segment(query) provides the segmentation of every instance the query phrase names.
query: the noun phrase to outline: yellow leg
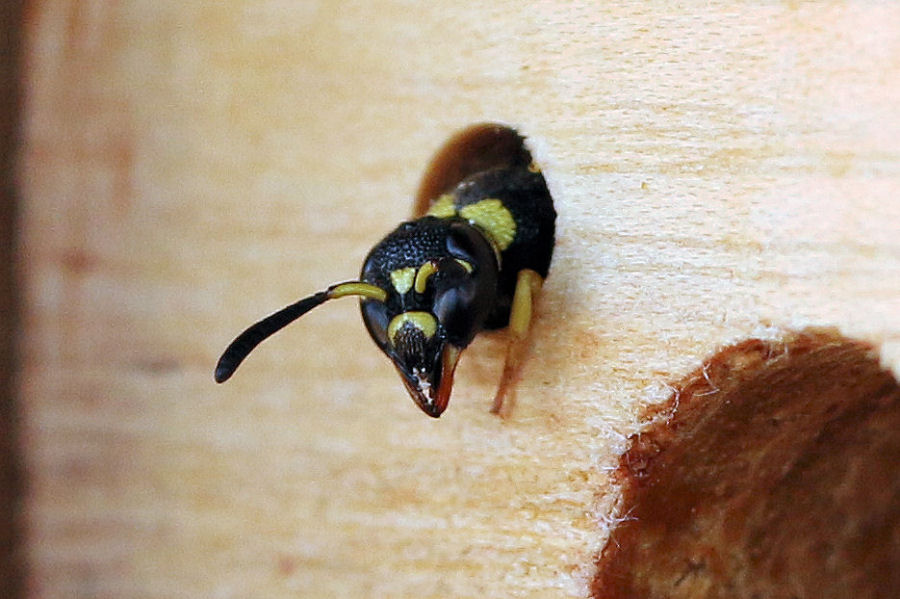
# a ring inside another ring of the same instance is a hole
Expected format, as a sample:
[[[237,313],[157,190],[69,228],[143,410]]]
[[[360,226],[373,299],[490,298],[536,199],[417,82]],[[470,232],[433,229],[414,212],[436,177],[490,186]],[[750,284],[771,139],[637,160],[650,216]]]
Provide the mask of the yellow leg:
[[[516,286],[512,303],[508,330],[511,337],[507,352],[506,360],[502,376],[494,400],[491,412],[506,417],[511,413],[514,402],[514,385],[518,378],[521,363],[527,344],[527,337],[530,329],[533,305],[542,286],[543,278],[536,272],[529,269],[524,269],[518,273]]]

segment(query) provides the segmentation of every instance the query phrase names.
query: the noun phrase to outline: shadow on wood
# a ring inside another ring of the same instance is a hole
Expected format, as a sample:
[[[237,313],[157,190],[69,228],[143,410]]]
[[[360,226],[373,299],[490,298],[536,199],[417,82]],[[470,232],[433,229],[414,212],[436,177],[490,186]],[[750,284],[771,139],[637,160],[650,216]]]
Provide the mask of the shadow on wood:
[[[18,196],[15,180],[15,168],[19,137],[19,116],[20,84],[19,63],[22,5],[19,0],[11,0],[0,7],[0,126],[0,596],[14,598],[22,596],[24,575],[21,554],[21,540],[19,516],[22,494],[22,470],[20,454],[15,373],[17,369],[17,333],[19,329],[19,299],[16,282],[16,259]]]

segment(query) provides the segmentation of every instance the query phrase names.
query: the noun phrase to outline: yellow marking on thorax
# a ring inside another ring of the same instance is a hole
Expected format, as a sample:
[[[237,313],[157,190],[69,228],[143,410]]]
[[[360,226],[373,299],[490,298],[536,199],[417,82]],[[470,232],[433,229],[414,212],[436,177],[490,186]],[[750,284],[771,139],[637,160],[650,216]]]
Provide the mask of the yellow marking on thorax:
[[[455,204],[455,197],[451,194],[444,194],[438,198],[428,211],[426,215],[442,218],[449,218],[458,215],[480,228],[488,235],[499,250],[503,251],[510,245],[515,238],[517,227],[512,214],[503,204],[501,200],[492,198],[485,199],[475,203],[464,206],[457,211]]]
[[[433,216],[439,218],[450,218],[456,215],[455,200],[453,194],[444,194],[438,198],[425,215]]]
[[[414,267],[406,267],[395,270],[390,273],[390,278],[393,286],[397,292],[401,295],[405,294],[413,286],[416,270]]]
[[[437,322],[434,316],[428,312],[416,311],[408,311],[395,316],[388,325],[388,336],[392,344],[395,343],[395,337],[403,326],[408,323],[421,331],[427,340],[434,336],[437,330]]]
[[[512,214],[499,199],[487,199],[462,207],[459,212],[461,216],[487,233],[493,240],[501,251],[505,250],[513,241],[516,233],[516,224]]]

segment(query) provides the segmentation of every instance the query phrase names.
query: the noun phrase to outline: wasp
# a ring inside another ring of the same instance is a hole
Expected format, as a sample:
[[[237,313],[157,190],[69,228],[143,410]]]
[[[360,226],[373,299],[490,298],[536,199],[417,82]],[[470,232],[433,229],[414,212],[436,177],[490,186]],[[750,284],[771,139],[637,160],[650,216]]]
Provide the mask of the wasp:
[[[511,129],[491,124],[472,127],[451,140],[440,154],[450,163],[427,186],[429,195],[438,188],[419,208],[417,218],[404,222],[378,242],[366,256],[358,280],[338,283],[286,307],[247,328],[226,349],[215,367],[215,380],[220,383],[229,379],[248,354],[261,342],[327,300],[350,296],[359,296],[363,322],[374,342],[394,364],[409,395],[426,414],[437,419],[447,407],[460,354],[481,331],[508,328],[511,333],[505,364],[491,412],[500,413],[519,369],[531,321],[534,302],[548,273],[554,246],[556,213],[544,177],[524,147],[522,138]],[[458,156],[462,151],[476,152],[476,156]]]

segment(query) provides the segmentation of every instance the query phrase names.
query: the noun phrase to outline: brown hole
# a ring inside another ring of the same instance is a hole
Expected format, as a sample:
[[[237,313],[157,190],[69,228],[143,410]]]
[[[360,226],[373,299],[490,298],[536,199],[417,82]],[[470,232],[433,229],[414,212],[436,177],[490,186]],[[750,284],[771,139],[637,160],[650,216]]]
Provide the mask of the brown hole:
[[[532,160],[531,156],[524,143],[524,138],[511,128],[495,123],[483,123],[470,126],[453,135],[437,152],[427,167],[425,174],[417,192],[413,212],[414,217],[422,216],[427,212],[430,202],[470,175],[493,168],[508,166],[528,166]]]
[[[598,559],[592,590],[594,598],[654,597],[805,598],[884,598],[897,596],[900,585],[900,387],[892,374],[881,368],[872,346],[819,330],[796,334],[780,342],[751,340],[723,350],[680,384],[668,402],[651,410],[655,423],[633,439],[615,475],[623,490],[620,521]]]

